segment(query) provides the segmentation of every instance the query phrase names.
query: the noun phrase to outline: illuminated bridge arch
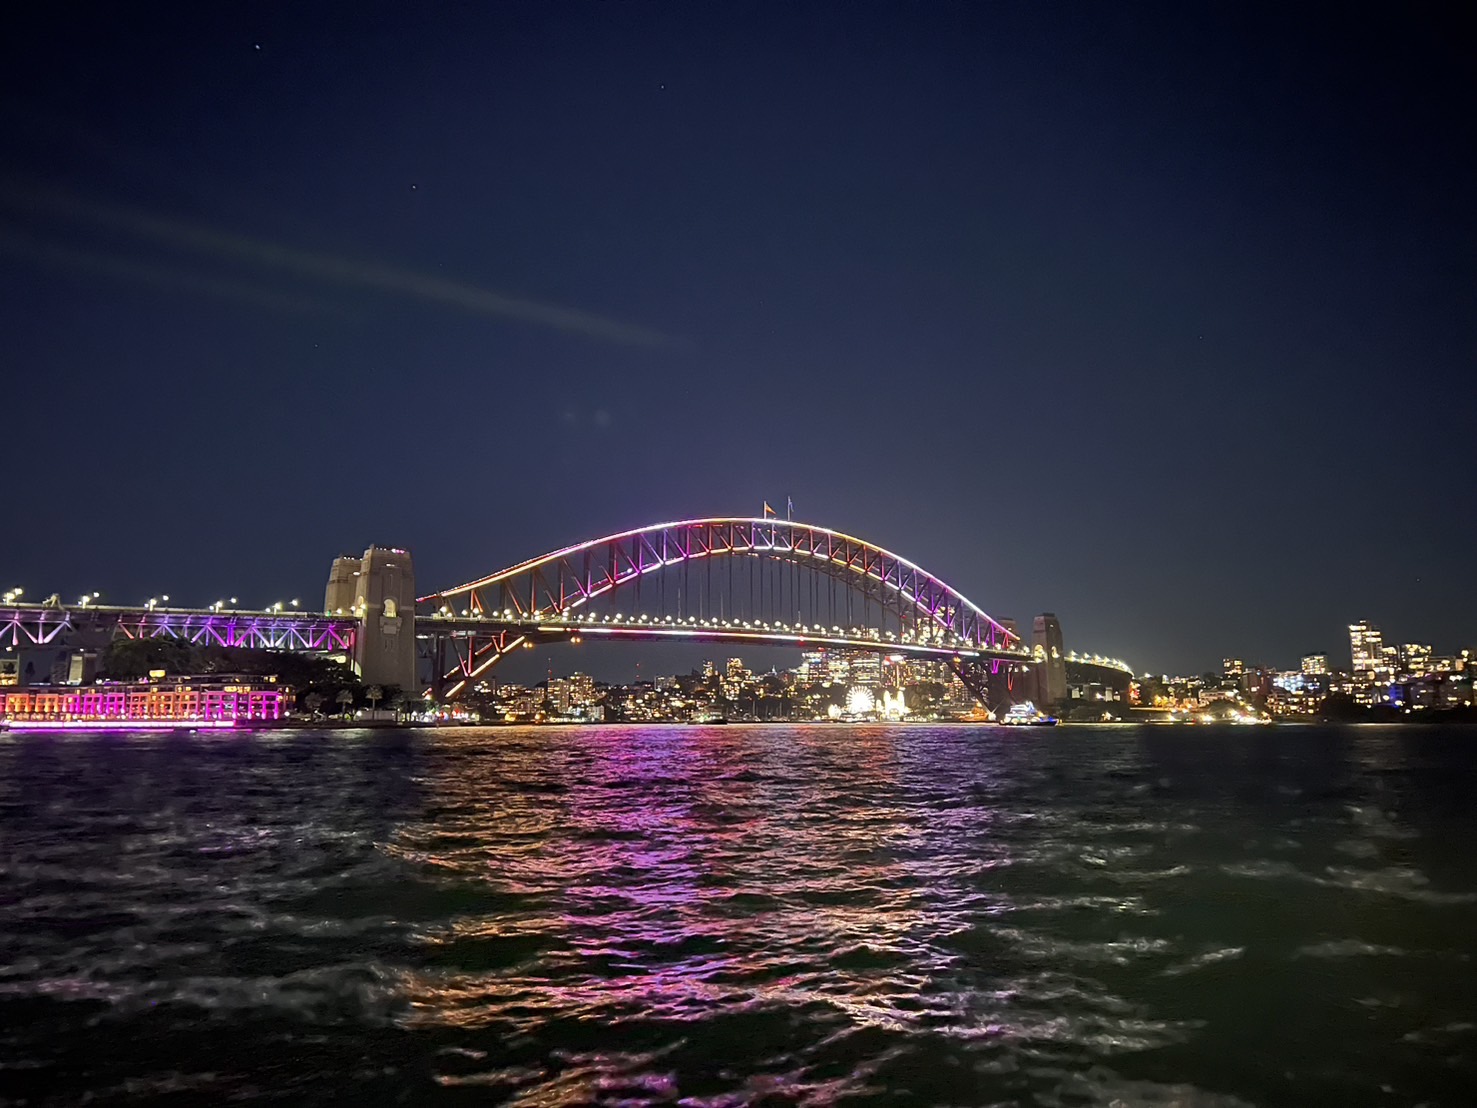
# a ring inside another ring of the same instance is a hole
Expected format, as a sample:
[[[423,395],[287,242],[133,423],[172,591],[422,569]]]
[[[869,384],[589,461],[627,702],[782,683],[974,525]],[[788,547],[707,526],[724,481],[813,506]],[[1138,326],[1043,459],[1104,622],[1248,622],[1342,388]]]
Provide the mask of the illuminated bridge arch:
[[[451,696],[513,648],[539,641],[574,640],[590,635],[690,638],[806,647],[850,646],[936,656],[955,665],[1019,660],[1026,655],[1018,637],[951,586],[903,557],[869,542],[824,527],[782,520],[722,517],[657,524],[569,546],[471,582],[421,598],[417,626],[455,648],[457,664],[446,672]]]

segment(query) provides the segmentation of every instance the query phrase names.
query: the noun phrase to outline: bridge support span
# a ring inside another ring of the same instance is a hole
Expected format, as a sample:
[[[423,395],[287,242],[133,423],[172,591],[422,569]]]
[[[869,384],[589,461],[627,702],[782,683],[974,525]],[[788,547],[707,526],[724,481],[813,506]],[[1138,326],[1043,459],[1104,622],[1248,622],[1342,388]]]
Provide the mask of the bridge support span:
[[[652,525],[570,546],[469,583],[421,597],[421,627],[435,637],[453,637],[457,664],[441,672],[452,697],[514,647],[543,638],[581,639],[617,635],[760,642],[809,648],[827,642],[869,650],[932,653],[949,663],[979,700],[990,699],[986,678],[1006,664],[1030,661],[1018,636],[937,577],[889,550],[827,528],[774,518],[716,517]]]

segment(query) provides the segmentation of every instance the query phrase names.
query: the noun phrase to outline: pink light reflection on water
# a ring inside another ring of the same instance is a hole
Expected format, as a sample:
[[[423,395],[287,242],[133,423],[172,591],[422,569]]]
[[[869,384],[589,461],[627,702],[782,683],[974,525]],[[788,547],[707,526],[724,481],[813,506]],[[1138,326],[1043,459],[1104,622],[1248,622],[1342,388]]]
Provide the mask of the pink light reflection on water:
[[[559,728],[536,732],[544,747],[522,749],[484,829],[507,828],[524,843],[470,857],[417,853],[427,864],[465,874],[526,902],[524,912],[469,918],[425,940],[442,946],[521,941],[540,948],[536,965],[516,970],[419,976],[415,1021],[461,1025],[497,1019],[510,1003],[537,1012],[599,1012],[607,1021],[660,1013],[671,1019],[699,1018],[717,1007],[821,1002],[866,1023],[904,1019],[892,1001],[919,981],[901,972],[925,912],[908,859],[899,855],[901,808],[867,805],[867,797],[895,789],[899,762],[888,728],[853,730],[850,757],[857,762],[855,794],[839,797],[819,783],[806,763],[835,757],[835,730],[730,726],[722,728],[607,728],[563,733],[579,740],[561,744]],[[447,797],[487,792],[465,780],[444,783]]]

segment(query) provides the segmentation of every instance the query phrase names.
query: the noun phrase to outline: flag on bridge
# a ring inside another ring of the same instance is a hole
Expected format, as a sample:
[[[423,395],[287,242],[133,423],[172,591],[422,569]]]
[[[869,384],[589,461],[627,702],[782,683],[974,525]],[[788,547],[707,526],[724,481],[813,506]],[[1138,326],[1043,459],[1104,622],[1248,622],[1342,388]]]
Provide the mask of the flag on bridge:
[[[771,518],[776,516],[776,514],[767,501],[763,501],[763,518]]]
[[[787,522],[793,519],[793,500],[787,496]]]

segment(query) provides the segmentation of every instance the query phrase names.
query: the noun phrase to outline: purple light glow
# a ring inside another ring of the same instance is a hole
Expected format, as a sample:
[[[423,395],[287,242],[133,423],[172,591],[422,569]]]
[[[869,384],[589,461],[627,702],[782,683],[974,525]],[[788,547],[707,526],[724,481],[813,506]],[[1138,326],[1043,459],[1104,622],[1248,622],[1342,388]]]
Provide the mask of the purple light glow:
[[[159,731],[163,730],[230,729],[237,727],[237,720],[113,720],[12,720],[5,725],[11,732],[43,731]]]
[[[13,605],[0,610],[0,643],[46,645],[64,631],[83,630],[110,631],[130,639],[171,638],[226,647],[304,651],[352,651],[358,625],[356,620],[304,613],[299,614],[242,612],[217,613],[209,610],[187,609],[133,608],[90,605],[73,609],[50,609],[35,605]]]
[[[12,729],[128,729],[132,727],[157,728],[233,726],[237,721],[280,720],[291,701],[279,688],[212,688],[181,684],[167,685],[109,683],[68,689],[24,688],[0,692],[0,718],[6,719]]]

